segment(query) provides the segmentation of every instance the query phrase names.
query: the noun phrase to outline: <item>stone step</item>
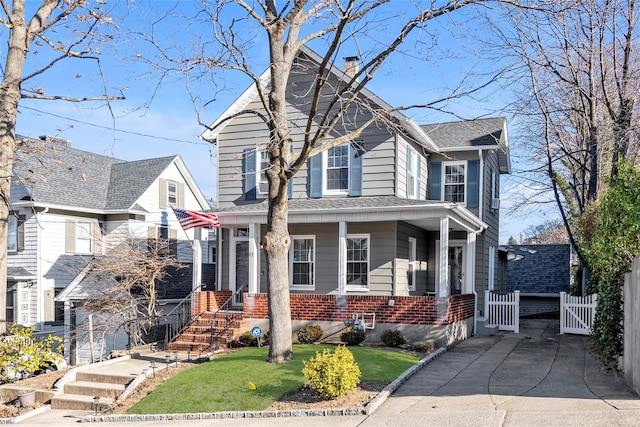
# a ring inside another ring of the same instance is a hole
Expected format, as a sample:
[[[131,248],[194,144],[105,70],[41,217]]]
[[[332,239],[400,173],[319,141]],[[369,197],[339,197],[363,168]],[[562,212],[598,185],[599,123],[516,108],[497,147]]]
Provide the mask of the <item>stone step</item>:
[[[119,384],[126,385],[134,379],[136,375],[126,374],[122,375],[112,374],[108,374],[100,373],[89,371],[82,371],[77,373],[76,380],[77,381],[100,383]]]
[[[121,384],[104,383],[81,381],[76,381],[66,384],[64,387],[64,393],[74,395],[97,396],[109,398],[114,398],[123,393],[125,389],[125,385]]]
[[[51,400],[51,409],[59,409],[80,410],[95,411],[96,409],[94,400],[94,396],[70,394],[55,395]],[[109,397],[101,397],[98,403],[98,410],[114,403],[114,399]]]

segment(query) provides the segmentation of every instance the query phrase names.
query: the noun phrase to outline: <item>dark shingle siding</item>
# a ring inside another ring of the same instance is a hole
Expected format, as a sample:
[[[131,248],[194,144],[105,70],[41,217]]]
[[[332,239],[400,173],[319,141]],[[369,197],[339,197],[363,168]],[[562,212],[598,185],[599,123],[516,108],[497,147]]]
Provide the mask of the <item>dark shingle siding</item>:
[[[508,251],[507,272],[507,283],[508,291],[518,290],[522,293],[550,293],[569,292],[570,282],[570,246],[562,244],[556,245],[511,245],[504,248]]]

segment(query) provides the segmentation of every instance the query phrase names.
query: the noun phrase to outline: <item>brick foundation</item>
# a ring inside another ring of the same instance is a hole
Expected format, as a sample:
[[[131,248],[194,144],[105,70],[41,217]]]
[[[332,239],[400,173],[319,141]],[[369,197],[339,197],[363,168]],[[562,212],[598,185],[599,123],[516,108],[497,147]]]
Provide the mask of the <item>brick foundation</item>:
[[[291,320],[314,321],[342,321],[348,319],[355,313],[376,313],[376,322],[395,324],[418,325],[443,325],[452,324],[474,316],[474,296],[470,294],[452,296],[446,301],[438,302],[438,298],[426,296],[394,296],[352,295],[344,296],[321,294],[290,294]],[[243,294],[243,305],[244,317],[256,319],[268,319],[267,293],[258,294]],[[203,311],[214,311],[231,296],[231,291],[216,291],[214,292],[199,292],[194,307],[194,312],[199,313]],[[394,301],[393,306],[389,306],[390,299]]]

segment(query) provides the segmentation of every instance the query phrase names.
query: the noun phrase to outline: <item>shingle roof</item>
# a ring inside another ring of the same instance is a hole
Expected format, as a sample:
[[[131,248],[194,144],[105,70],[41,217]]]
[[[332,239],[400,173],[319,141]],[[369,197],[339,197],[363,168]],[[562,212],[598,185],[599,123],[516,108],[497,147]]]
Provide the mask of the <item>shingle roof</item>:
[[[379,196],[377,197],[358,197],[306,199],[295,199],[289,200],[289,212],[294,213],[298,211],[327,210],[352,209],[383,208],[387,207],[391,208],[411,206],[423,206],[431,204],[440,204],[442,202],[423,200],[406,199],[394,196]],[[218,210],[225,213],[234,213],[247,212],[266,213],[268,210],[268,203],[265,199],[263,202],[236,206],[220,207]]]
[[[7,267],[7,278],[9,279],[20,278],[25,278],[30,277],[34,279],[37,277],[32,273],[27,270],[23,267]]]
[[[31,200],[38,203],[62,205],[88,209],[129,209],[142,194],[173,160],[176,156],[130,162],[77,149],[54,142],[23,138],[20,147],[16,149],[13,169],[15,185],[23,185]]]
[[[500,145],[505,137],[504,131],[505,118],[487,118],[474,120],[429,124],[420,126],[424,131],[444,152],[449,148],[478,147],[494,145],[492,146]]]

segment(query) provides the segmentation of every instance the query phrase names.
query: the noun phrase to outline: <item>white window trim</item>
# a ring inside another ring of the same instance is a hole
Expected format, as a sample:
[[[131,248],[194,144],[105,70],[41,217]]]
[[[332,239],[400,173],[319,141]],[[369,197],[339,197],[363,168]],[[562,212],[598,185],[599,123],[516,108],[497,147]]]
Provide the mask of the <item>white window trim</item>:
[[[75,245],[75,253],[78,254],[87,255],[92,254],[95,242],[94,243],[93,222],[89,221],[76,220]],[[86,224],[89,228],[88,234],[88,238],[81,238],[80,232],[81,224]],[[89,245],[89,249],[86,253],[78,249],[82,246],[78,243],[81,241],[87,241],[88,239]]]
[[[464,290],[464,284],[468,273],[466,260],[468,255],[468,250],[466,241],[462,240],[449,240],[448,249],[452,247],[462,247],[462,257],[463,279],[463,292]],[[435,261],[436,285],[436,295],[440,294],[439,293],[437,278],[439,277],[439,273],[440,267],[439,268],[440,253],[441,241],[436,239],[436,248],[435,253],[436,257]],[[447,267],[446,278],[447,276],[447,295],[451,296],[450,292],[449,273],[449,269],[448,250],[446,255],[447,259],[446,263]]]
[[[370,261],[371,253],[371,243],[370,234],[347,234],[346,238],[347,240],[357,238],[366,238],[367,240],[367,287],[351,285],[347,282],[346,285],[346,290],[353,292],[368,292],[370,289],[370,269],[371,265]],[[349,271],[346,267],[349,263],[348,256],[348,248],[345,258],[345,272]]]
[[[177,181],[168,180],[167,179],[166,184],[167,206],[171,206],[178,207],[179,196],[178,191],[179,193],[179,187]],[[172,193],[174,194],[175,202],[171,202],[171,197]],[[175,191],[174,192],[170,191],[170,186],[173,185],[175,189]]]
[[[255,157],[256,161],[255,170],[256,178],[255,176],[256,190],[256,198],[266,198],[268,195],[268,182],[266,178],[266,173],[265,176],[265,181],[267,184],[267,191],[263,192],[262,193],[260,184],[263,173],[262,164],[262,158],[263,154],[267,154],[268,159],[268,153],[266,149],[256,149],[256,153]]]
[[[14,214],[10,214],[7,221],[7,243],[8,253],[18,253],[18,224],[19,220]],[[10,245],[10,239],[12,227],[14,231],[13,236],[11,240],[15,247],[15,249],[9,249]]]
[[[346,144],[347,148],[347,165],[346,167],[348,172],[347,181],[347,190],[329,190],[327,187],[328,154],[329,149],[325,150],[322,154],[322,195],[348,195],[350,190],[351,182],[351,150],[350,143],[351,142],[339,145],[340,146]]]
[[[417,172],[418,168],[419,156],[417,152],[411,148],[407,151],[410,158],[408,161],[409,165],[409,169],[407,170],[407,174],[409,178],[413,183],[413,193],[410,192],[410,186],[407,190],[407,199],[418,199],[419,195],[417,194],[418,184],[419,177]]]
[[[316,260],[316,235],[291,235],[291,244],[289,250],[289,284],[291,290],[298,290],[311,291],[315,290],[315,286]],[[307,285],[293,284],[293,255],[294,241],[297,240],[313,240],[313,259],[311,260],[312,268],[312,285]]]
[[[411,273],[411,285],[407,286],[409,291],[416,291],[416,268],[417,262],[416,258],[417,252],[417,240],[413,236],[408,238],[409,243],[408,264],[408,269]]]
[[[453,166],[462,165],[464,168],[464,202],[455,202],[461,205],[466,206],[468,198],[468,191],[467,187],[468,183],[468,168],[467,161],[450,161],[444,162],[443,160],[442,164],[441,179],[441,201],[445,201],[446,173],[447,166]]]
[[[496,171],[493,169],[491,169],[491,198],[492,200],[496,198],[497,198],[496,178]]]

